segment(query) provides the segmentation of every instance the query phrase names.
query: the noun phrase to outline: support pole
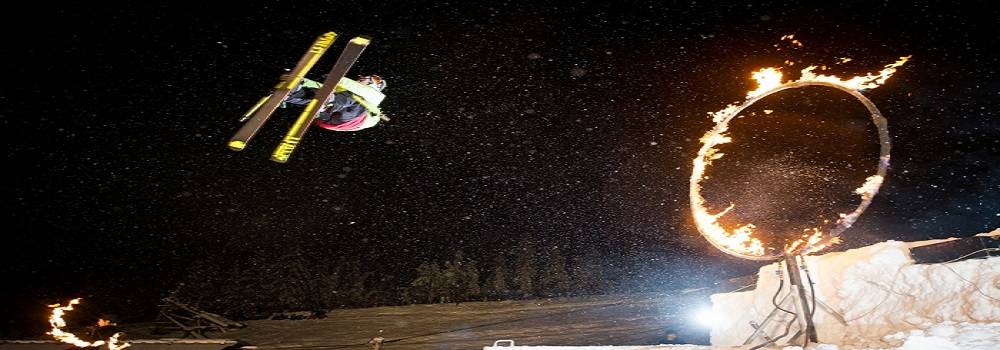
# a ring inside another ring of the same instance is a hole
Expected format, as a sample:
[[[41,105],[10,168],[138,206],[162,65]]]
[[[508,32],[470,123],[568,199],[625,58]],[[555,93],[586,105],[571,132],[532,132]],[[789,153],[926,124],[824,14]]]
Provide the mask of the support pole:
[[[800,317],[805,320],[805,334],[811,342],[818,343],[818,336],[813,323],[809,306],[808,297],[804,287],[800,272],[797,256],[793,255],[784,255],[790,283],[797,290],[798,296]]]

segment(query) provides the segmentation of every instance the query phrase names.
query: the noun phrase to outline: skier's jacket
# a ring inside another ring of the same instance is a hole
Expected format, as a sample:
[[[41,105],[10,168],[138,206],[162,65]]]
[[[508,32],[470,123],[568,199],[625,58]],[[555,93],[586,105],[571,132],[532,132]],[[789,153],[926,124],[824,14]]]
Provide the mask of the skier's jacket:
[[[371,87],[348,78],[342,78],[335,88],[335,93],[346,92],[350,92],[353,99],[366,110],[356,117],[342,123],[334,124],[318,119],[315,120],[315,124],[320,127],[328,130],[339,131],[356,131],[368,128],[377,124],[381,118],[381,112],[377,105],[386,97],[381,92]]]

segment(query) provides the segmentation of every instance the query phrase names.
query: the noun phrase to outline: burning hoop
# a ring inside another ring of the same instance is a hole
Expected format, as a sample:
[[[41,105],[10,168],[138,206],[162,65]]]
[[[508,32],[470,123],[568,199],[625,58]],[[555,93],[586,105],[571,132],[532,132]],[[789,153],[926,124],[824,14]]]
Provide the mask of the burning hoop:
[[[878,191],[885,177],[890,158],[890,140],[886,120],[872,102],[858,90],[874,88],[885,82],[910,56],[888,65],[877,75],[858,76],[845,81],[833,76],[817,75],[812,72],[814,66],[802,70],[802,77],[797,81],[782,83],[781,73],[773,67],[754,72],[753,77],[759,84],[758,88],[748,93],[746,101],[739,105],[730,105],[721,111],[712,113],[716,126],[700,139],[703,144],[694,161],[694,167],[690,180],[690,199],[692,212],[699,232],[715,247],[730,255],[753,260],[775,260],[786,254],[806,254],[820,250],[836,242],[837,237],[850,227],[867,208]],[[867,178],[864,184],[855,191],[863,200],[850,214],[841,214],[834,228],[825,234],[817,228],[811,229],[812,234],[785,246],[783,251],[768,252],[761,240],[752,236],[755,225],[747,224],[728,232],[717,220],[736,206],[731,204],[728,208],[716,214],[711,214],[705,206],[705,199],[701,193],[701,182],[705,177],[705,171],[712,161],[722,157],[715,146],[733,141],[725,133],[728,129],[728,123],[744,110],[765,97],[787,89],[801,88],[807,86],[826,86],[848,93],[863,104],[867,108],[878,131],[880,154],[875,174]]]

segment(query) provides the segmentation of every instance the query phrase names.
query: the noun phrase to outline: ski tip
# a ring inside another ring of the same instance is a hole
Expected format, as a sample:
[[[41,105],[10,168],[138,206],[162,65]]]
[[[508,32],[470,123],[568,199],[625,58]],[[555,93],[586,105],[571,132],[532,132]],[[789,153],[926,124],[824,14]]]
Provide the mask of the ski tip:
[[[246,142],[238,140],[231,140],[228,145],[230,149],[237,151],[239,151],[243,150],[246,146]]]
[[[367,45],[370,43],[371,39],[366,37],[356,37],[351,40],[351,44],[352,43],[360,45]]]
[[[287,163],[288,160],[287,156],[286,158],[281,158],[273,156],[270,159],[275,162],[280,163]]]

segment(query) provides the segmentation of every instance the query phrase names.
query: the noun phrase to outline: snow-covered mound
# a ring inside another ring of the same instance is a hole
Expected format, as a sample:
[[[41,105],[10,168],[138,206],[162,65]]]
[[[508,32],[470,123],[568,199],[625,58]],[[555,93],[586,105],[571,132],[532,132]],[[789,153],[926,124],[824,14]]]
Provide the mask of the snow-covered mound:
[[[994,350],[1000,347],[1000,323],[993,323],[971,324],[967,323],[957,324],[948,322],[930,327],[926,330],[914,330],[887,335],[883,340],[894,343],[901,343],[900,350],[980,350]]]
[[[943,335],[953,335],[966,332],[980,334],[984,328],[996,334],[1000,323],[1000,258],[973,259],[939,264],[915,264],[910,255],[910,248],[935,243],[931,241],[905,243],[889,241],[858,249],[807,257],[806,266],[814,284],[818,307],[813,318],[821,344],[840,344],[842,348],[888,348],[919,349],[906,346],[934,341],[956,343]],[[714,323],[711,333],[711,343],[716,346],[742,345],[753,332],[750,321],[760,323],[774,308],[772,300],[779,286],[779,263],[761,267],[755,291],[712,295]],[[782,334],[791,319],[789,314],[779,311],[773,320],[764,326],[764,332],[773,337]],[[776,298],[780,301],[789,292],[787,279],[782,293]],[[795,305],[790,298],[782,307],[791,311]],[[758,344],[764,341],[758,337],[750,344]],[[798,327],[793,325],[790,334],[795,334]],[[988,235],[1000,235],[999,229]],[[999,335],[993,344],[1000,344]]]
[[[855,349],[878,350],[995,350],[1000,348],[1000,323],[988,323],[978,324],[946,322],[930,327],[926,330],[913,330],[891,334],[884,337],[883,341],[897,345],[883,348],[874,348],[856,344],[817,344],[809,345],[808,349],[819,350],[842,350]],[[723,350],[746,349],[752,346],[735,347],[719,346],[677,345],[622,346],[512,346],[508,344],[495,344],[499,346],[486,346],[483,350]],[[771,346],[763,349],[802,350],[800,346],[791,346],[777,347]]]
[[[809,344],[808,349],[821,350],[885,349],[900,350],[1000,350],[1000,257],[918,265],[911,257],[909,249],[943,242],[948,240],[915,242],[889,241],[858,249],[807,257],[803,277],[807,271],[813,282],[818,306],[814,318],[820,344]],[[683,345],[616,346],[514,346],[513,342],[499,342],[483,350],[620,350],[661,349],[679,350],[746,349],[764,342],[761,337],[754,338],[749,345],[741,346],[753,332],[750,322],[761,323],[774,308],[772,300],[779,286],[778,270],[785,276],[785,270],[776,263],[760,268],[756,290],[713,295],[711,346]],[[783,334],[792,317],[781,311],[764,328],[764,333],[773,337]],[[782,291],[777,297],[778,302],[791,291],[786,280]],[[798,346],[769,346],[764,349],[797,350]],[[796,310],[791,298],[781,305],[786,309]],[[982,236],[1000,237],[1000,229]],[[799,324],[793,323],[789,334],[795,334]],[[790,336],[780,340],[777,344],[787,344]]]
[[[689,345],[663,345],[641,346],[510,346],[505,344],[502,346],[490,346],[484,347],[484,350],[519,350],[523,349],[538,350],[649,350],[653,349],[686,350],[712,350],[713,348],[709,346]]]

